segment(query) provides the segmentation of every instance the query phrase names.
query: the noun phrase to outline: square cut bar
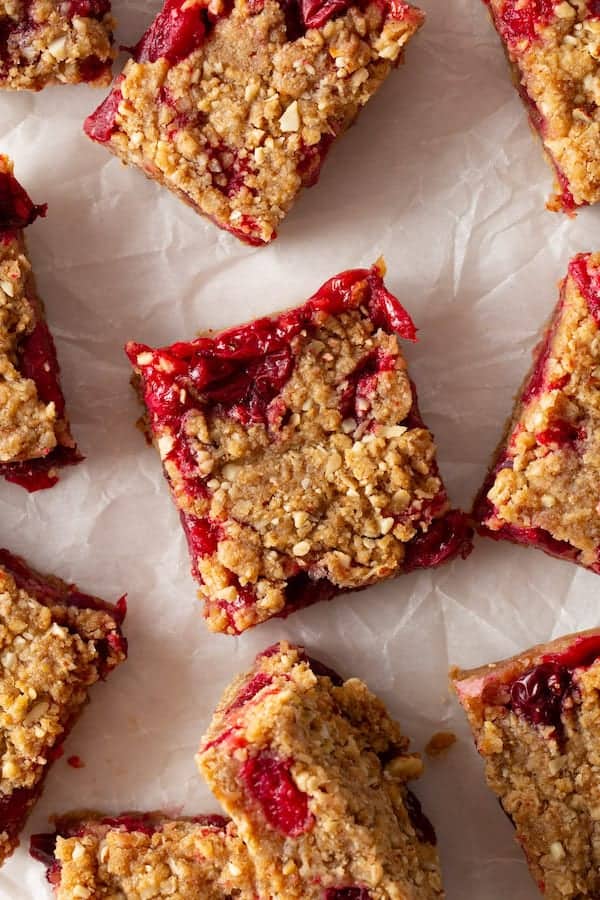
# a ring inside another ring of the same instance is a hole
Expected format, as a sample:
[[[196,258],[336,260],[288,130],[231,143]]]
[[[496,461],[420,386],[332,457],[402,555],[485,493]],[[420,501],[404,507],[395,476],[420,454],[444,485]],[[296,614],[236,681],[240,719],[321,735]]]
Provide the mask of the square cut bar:
[[[125,163],[139,166],[148,177],[168,187],[192,207],[247,243],[259,245],[274,239],[279,224],[303,187],[314,185],[331,143],[352,124],[359,112],[402,58],[405,45],[422,24],[423,14],[402,0],[215,0],[206,2],[169,0],[133,51],[133,57],[115,82],[108,98],[85,122],[87,136],[104,145]]]
[[[175,898],[184,900],[257,900],[253,885],[253,871],[244,846],[231,823],[219,816],[204,816],[173,819],[158,813],[131,813],[104,818],[98,814],[72,814],[55,820],[55,833],[31,836],[30,854],[47,865],[47,879],[54,888],[56,900],[139,900],[143,898]]]
[[[475,516],[486,536],[534,546],[552,555],[578,563],[600,574],[600,254],[580,254],[570,261],[566,278],[561,285],[560,298],[544,337],[535,352],[534,366],[526,381],[487,479],[475,504]]]
[[[59,380],[59,369],[53,340],[45,320],[43,305],[38,296],[22,230],[40,215],[46,215],[46,206],[35,206],[14,177],[12,163],[7,157],[0,155],[0,475],[33,491],[50,487],[58,481],[57,468],[79,462],[81,458],[71,434],[65,411],[65,404]]]
[[[159,451],[174,499],[180,510],[210,629],[236,634],[275,615],[284,616],[302,606],[418,568],[431,567],[470,549],[470,530],[462,514],[450,509],[438,469],[433,438],[422,422],[397,336],[413,340],[416,333],[411,318],[384,286],[381,268],[348,270],[327,282],[301,307],[217,334],[159,349],[131,342],[126,348],[147,410],[146,425]]]
[[[488,6],[513,70],[514,81],[528,112],[531,125],[541,138],[545,153],[555,171],[555,193],[547,207],[555,211],[562,210],[570,214],[579,206],[596,203],[600,198],[600,3],[595,0],[486,0]]]
[[[433,828],[406,783],[423,772],[420,756],[408,752],[409,743],[377,697],[357,678],[346,680],[305,654],[304,650],[282,641],[259,655],[251,671],[237,678],[225,692],[198,753],[198,765],[220,803],[234,821],[254,863],[258,895],[286,900],[428,900],[444,897]]]
[[[110,13],[110,0],[0,0],[0,89],[25,90],[37,91],[54,83],[75,84],[83,82],[98,86],[110,85],[112,61],[115,55],[112,45],[114,22]]]
[[[90,686],[107,675],[126,658],[127,646],[120,627],[125,614],[125,598],[113,606],[51,576],[42,576],[5,550],[0,550],[0,864],[13,852],[28,815],[40,795],[51,763],[61,755],[63,742],[87,702]]]
[[[508,660],[467,671],[452,670],[453,686],[468,717],[478,750],[484,760],[487,782],[516,828],[516,836],[526,856],[533,877],[548,900],[592,900],[600,895],[600,851],[597,826],[600,819],[600,629],[595,629],[534,647]]]

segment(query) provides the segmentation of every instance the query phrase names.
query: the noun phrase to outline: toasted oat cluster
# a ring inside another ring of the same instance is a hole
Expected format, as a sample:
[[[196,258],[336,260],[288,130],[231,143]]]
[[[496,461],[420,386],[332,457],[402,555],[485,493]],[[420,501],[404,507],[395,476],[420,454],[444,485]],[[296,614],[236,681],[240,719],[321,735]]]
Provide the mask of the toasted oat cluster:
[[[597,831],[600,818],[599,747],[600,723],[600,629],[567,636],[545,645],[540,645],[510,659],[468,671],[452,671],[453,685],[468,717],[478,749],[484,760],[487,781],[516,828],[516,837],[524,850],[532,875],[548,900],[588,900],[600,896]]]
[[[409,743],[377,697],[359,679],[342,680],[338,675],[306,655],[303,649],[282,641],[259,655],[251,671],[237,678],[225,692],[197,756],[199,767],[217,798],[234,821],[254,863],[258,895],[262,897],[275,896],[282,900],[390,900],[443,898],[434,831],[406,783],[422,773],[421,757],[408,752]]]
[[[167,186],[192,207],[244,241],[254,245],[269,242],[302,187],[313,185],[332,142],[350,126],[359,112],[402,58],[404,47],[423,22],[423,14],[402,0],[375,0],[365,3],[349,0],[217,0],[190,2],[166,0],[163,9],[133,51],[133,57],[115,82],[110,96],[85,122],[85,132],[129,164],[138,165],[147,176]]]
[[[161,814],[128,813],[117,817],[103,818],[97,814],[74,815],[60,818],[55,822],[56,833],[32,836],[30,853],[46,864],[48,881],[53,885],[57,900],[157,900],[164,897],[182,900],[255,900],[252,869],[243,845],[231,823],[218,816],[172,819]]]
[[[120,629],[125,610],[124,601],[115,607],[82,593],[56,578],[41,576],[5,550],[0,550],[0,864],[13,852],[29,812],[40,795],[50,764],[60,755],[62,743],[87,702],[90,685],[107,676],[126,656],[126,643]]]
[[[115,55],[112,46],[112,33],[114,22],[110,14],[110,0],[0,0],[0,89],[29,90],[37,91],[53,83],[75,84],[85,82],[98,86],[110,84],[112,61]]]
[[[42,303],[38,297],[22,230],[40,215],[45,215],[45,206],[35,206],[14,177],[12,163],[7,157],[0,155],[0,475],[33,491],[52,486],[58,479],[56,472],[60,466],[76,463],[81,459],[70,431],[59,381],[59,370],[54,344],[46,323]]]
[[[546,154],[554,169],[556,193],[547,206],[551,209],[565,211],[571,214],[576,207],[597,202],[600,197],[600,6],[595,0],[486,0],[513,69],[515,81],[529,114],[532,125],[541,137]]]
[[[533,369],[527,379],[487,480],[475,506],[475,514],[484,534],[538,547],[553,555],[575,561],[597,573],[600,569],[600,254],[581,254],[571,260],[566,279],[562,282],[560,299],[544,338],[537,350]]]
[[[429,567],[470,549],[469,530],[462,515],[450,509],[438,469],[433,438],[422,422],[397,336],[414,339],[415,329],[407,313],[384,287],[380,268],[347,271],[330,280],[302,307],[218,334],[157,350],[131,342],[127,348],[147,410],[147,426],[160,453],[176,504],[180,509],[210,629],[236,634],[275,615],[286,615],[301,606],[420,567]]]

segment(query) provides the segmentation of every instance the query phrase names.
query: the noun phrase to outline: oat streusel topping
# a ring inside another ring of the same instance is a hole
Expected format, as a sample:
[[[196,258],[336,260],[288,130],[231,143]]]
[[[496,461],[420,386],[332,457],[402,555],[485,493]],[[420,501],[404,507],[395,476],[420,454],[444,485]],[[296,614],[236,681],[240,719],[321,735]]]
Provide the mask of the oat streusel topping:
[[[31,271],[31,265],[27,257],[23,238],[16,234],[0,239],[0,462],[13,462],[47,455],[57,444],[57,433],[65,426],[57,417],[54,403],[45,404],[39,399],[35,383],[21,374],[18,367],[18,346],[23,337],[32,331],[37,321],[35,293]]]
[[[109,825],[84,819],[78,824],[83,833],[75,837],[57,837],[55,856],[60,865],[60,880],[56,890],[56,900],[157,900],[161,898],[183,900],[255,900],[252,878],[252,870],[243,845],[231,824],[222,829],[186,820],[170,820],[158,817],[152,828],[147,828],[147,815],[140,831],[135,824],[120,826],[118,818]]]
[[[578,668],[572,673],[573,687],[562,701],[561,729],[545,724],[535,724],[510,707],[511,687],[518,678],[527,685],[547,664],[547,657],[560,653],[576,640],[599,639],[598,630],[579,635],[570,635],[548,645],[536,647],[513,659],[468,671],[453,670],[452,676],[455,689],[469,719],[478,750],[485,762],[485,774],[489,786],[500,799],[504,809],[516,828],[516,836],[524,851],[532,874],[547,900],[580,900],[597,896],[600,891],[600,845],[598,838],[600,815],[600,708],[598,702],[600,686],[600,664],[597,660],[586,667]],[[549,696],[540,686],[537,699]]]
[[[550,208],[571,210],[573,206],[597,202],[600,198],[600,21],[596,4],[588,0],[551,0],[542,4],[529,0],[488,0],[497,27],[504,40],[507,53],[514,67],[516,83],[522,86],[532,121],[540,134],[545,148],[557,171],[557,194],[549,204]],[[533,27],[528,15],[534,18]]]
[[[115,23],[109,13],[110,3],[103,0],[0,0],[0,89],[27,90],[37,91],[50,84],[90,82],[98,86],[109,84],[111,79],[111,64],[115,54],[112,48],[112,31]]]
[[[484,524],[493,531],[506,523],[522,528],[541,528],[558,541],[564,541],[578,551],[578,562],[587,566],[597,565],[600,542],[600,334],[598,325],[573,276],[569,274],[563,286],[562,298],[557,310],[543,373],[544,387],[524,404],[520,401],[510,427],[503,458],[510,463],[497,471],[487,495],[494,510]],[[600,267],[600,253],[589,256],[588,267]]]
[[[277,0],[265,0],[262,4],[236,0],[228,14],[219,3],[210,5],[222,14],[202,45],[176,64],[163,56],[152,61],[129,61],[114,87],[115,121],[102,135],[89,118],[86,131],[128,163],[139,165],[148,176],[163,183],[219,225],[252,242],[269,242],[302,186],[313,184],[331,139],[345,131],[401,58],[404,47],[423,21],[419,11],[408,6],[403,18],[388,17],[376,2],[361,10],[358,6],[293,40],[287,36],[285,13]]]
[[[60,584],[66,593],[65,601],[51,600],[44,604],[27,590],[18,587],[10,571],[0,564],[0,799],[9,804],[13,793],[23,789],[29,790],[33,799],[53,756],[52,752],[67,732],[87,701],[89,687],[125,657],[120,644],[108,645],[104,658],[100,656],[99,645],[115,628],[115,616],[106,610],[68,606],[68,587],[57,580],[50,580],[53,590]],[[17,810],[10,814],[8,826],[3,820],[3,806],[0,802],[0,861],[10,854],[16,844],[14,826],[18,818]],[[28,801],[22,800],[23,811],[27,810]]]
[[[420,756],[408,752],[408,742],[381,702],[355,677],[344,682],[334,673],[319,675],[323,667],[307,657],[301,649],[283,642],[260,654],[252,671],[236,679],[223,696],[198,753],[198,765],[218,800],[232,817],[254,863],[259,894],[283,900],[320,900],[328,890],[361,886],[372,900],[429,900],[443,896],[434,832],[405,783],[422,773]]]

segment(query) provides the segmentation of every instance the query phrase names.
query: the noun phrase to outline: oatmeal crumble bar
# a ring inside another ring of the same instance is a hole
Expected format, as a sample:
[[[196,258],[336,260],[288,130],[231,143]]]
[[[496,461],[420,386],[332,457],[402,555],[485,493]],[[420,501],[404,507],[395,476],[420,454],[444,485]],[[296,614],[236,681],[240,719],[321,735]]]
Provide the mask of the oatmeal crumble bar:
[[[120,627],[125,614],[125,598],[115,606],[80,592],[77,588],[51,576],[42,576],[5,550],[0,550],[0,864],[13,852],[29,812],[42,792],[43,783],[52,762],[61,755],[63,742],[88,700],[89,687],[109,674],[126,656],[126,643]]]
[[[397,337],[414,340],[415,328],[407,313],[384,286],[381,267],[346,271],[328,281],[302,307],[213,335],[159,349],[131,342],[126,349],[148,412],[146,425],[160,453],[175,502],[180,510],[210,629],[236,634],[273,616],[286,615],[300,607],[413,569],[433,566],[470,549],[470,532],[462,513],[451,511],[438,469],[433,438],[421,420]]]
[[[402,58],[405,45],[422,24],[424,14],[400,0],[230,0],[166,0],[163,9],[132,52],[133,56],[114,83],[112,93],[85,122],[87,136],[104,145],[125,163],[139,166],[148,177],[166,186],[194,208],[245,242],[258,246],[271,240],[302,187],[314,185],[331,143],[353,123],[359,112]]]
[[[560,298],[543,340],[537,349],[533,369],[527,379],[487,480],[475,505],[475,516],[486,536],[535,546],[553,555],[574,561],[596,572],[600,573],[600,365],[600,254],[580,254],[570,261],[566,279],[562,282]]]
[[[597,202],[600,198],[600,5],[597,0],[486,0],[496,28],[501,37],[513,71],[515,83],[527,110],[532,126],[541,138],[546,155],[554,168],[556,193],[548,204],[548,208],[573,214],[576,207]]]
[[[34,835],[31,840],[31,856],[46,864],[48,881],[53,885],[57,900],[146,900],[164,898],[183,900],[257,900],[253,885],[253,871],[244,847],[232,824],[220,816],[206,816],[173,819],[159,813],[127,813],[120,816],[104,818],[97,814],[74,814],[56,819],[54,834]]]
[[[216,796],[235,823],[254,863],[258,894],[284,900],[426,900],[444,897],[434,832],[406,783],[422,773],[421,757],[408,751],[409,743],[377,697],[356,677],[344,682],[337,674],[306,655],[303,649],[281,641],[258,656],[251,671],[237,678],[224,694],[197,755],[198,765]]]
[[[598,842],[598,823],[600,816],[599,736],[600,732],[600,629],[595,629],[540,645],[510,659],[468,671],[452,670],[452,682],[471,725],[478,751],[484,759],[486,779],[514,825],[534,879],[548,900],[592,900],[600,895],[600,850]]]
[[[37,293],[24,239],[23,229],[46,211],[46,206],[35,206],[14,176],[11,160],[0,154],[0,475],[33,491],[50,487],[58,481],[57,468],[76,463],[82,460],[70,432],[59,380],[59,369],[54,344],[44,317],[44,310]]]
[[[115,54],[112,48],[112,32],[115,25],[110,13],[110,0],[0,0],[0,89],[27,90],[37,91],[53,83],[75,84],[85,82],[98,86],[108,85],[111,80],[111,66]]]

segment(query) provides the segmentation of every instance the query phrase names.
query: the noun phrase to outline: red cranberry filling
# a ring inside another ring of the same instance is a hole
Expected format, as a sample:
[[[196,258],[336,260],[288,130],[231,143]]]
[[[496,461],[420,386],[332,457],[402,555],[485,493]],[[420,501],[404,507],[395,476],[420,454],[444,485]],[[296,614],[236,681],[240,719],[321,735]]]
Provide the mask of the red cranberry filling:
[[[356,886],[349,886],[347,887],[331,887],[326,889],[324,895],[324,900],[371,900],[371,895],[367,889]]]
[[[596,18],[600,17],[600,0],[588,0],[588,18]]]
[[[94,18],[100,20],[111,10],[111,5],[110,0],[70,0],[69,11],[69,16],[72,17],[76,16],[90,18]]]
[[[586,434],[585,429],[565,420],[556,420],[546,429],[536,434],[535,436],[538,443],[546,446],[559,448],[575,444],[576,442],[585,438]]]
[[[290,774],[292,760],[283,760],[267,752],[263,752],[246,760],[241,769],[241,777],[249,793],[259,805],[266,820],[275,829],[290,837],[296,837],[309,830],[313,824],[313,817],[308,808],[308,796],[298,789]]]
[[[238,694],[236,698],[228,708],[228,712],[236,710],[242,707],[252,700],[261,690],[271,684],[273,680],[273,676],[266,673],[259,672],[250,680]]]
[[[0,473],[6,481],[23,487],[30,493],[50,488],[58,482],[58,476],[55,469],[79,463],[84,458],[75,447],[66,447],[59,445],[46,456],[28,461],[9,463],[0,463]]]
[[[435,846],[437,842],[436,834],[433,826],[422,810],[421,803],[412,791],[407,789],[404,802],[409,818],[417,836],[418,840],[422,843],[427,843]]]
[[[404,570],[408,572],[421,568],[429,568],[437,566],[458,555],[465,559],[470,553],[472,549],[472,538],[473,532],[464,513],[458,510],[450,510],[445,516],[432,522],[427,532],[420,534],[406,545],[406,553],[404,563]]]
[[[586,302],[590,312],[596,323],[600,328],[600,270],[590,268],[589,264],[590,254],[580,254],[569,263],[569,273],[576,283],[579,290]]]
[[[355,368],[344,380],[341,385],[340,412],[344,418],[355,418],[358,422],[366,418],[371,408],[371,399],[377,389],[377,380],[381,373],[394,370],[396,363],[395,358],[379,349],[369,353],[359,361]]]
[[[346,11],[352,4],[353,0],[301,0],[301,4],[302,18],[306,28],[320,28],[330,19],[339,14]]]
[[[84,131],[92,140],[102,143],[108,142],[117,127],[116,122],[116,117],[119,104],[123,98],[119,85],[123,80],[123,76],[119,76],[115,81],[111,92],[97,109],[91,115],[87,117],[84,123]]]
[[[536,40],[538,36],[538,27],[548,24],[553,17],[555,4],[559,0],[527,0],[517,3],[512,0],[505,0],[503,7],[497,15],[498,27],[505,41],[510,44],[517,44],[523,40],[532,41]]]
[[[163,8],[139,42],[133,49],[133,56],[139,63],[154,62],[162,57],[175,64],[186,58],[203,44],[208,24],[207,9],[199,4],[186,4],[178,0],[166,0]]]
[[[104,60],[94,55],[90,55],[79,61],[79,72],[84,82],[88,83],[96,81],[111,69],[110,60]]]
[[[514,681],[510,687],[510,698],[509,707],[535,725],[550,726],[558,736],[562,735],[563,729],[561,717],[565,698],[573,694],[573,674],[576,669],[590,667],[600,655],[600,636],[579,637],[565,652],[545,655],[541,663],[535,666]]]
[[[47,204],[38,205],[34,204],[24,189],[10,172],[0,172],[0,232],[14,229],[23,228],[33,223],[38,216],[46,216]]]

